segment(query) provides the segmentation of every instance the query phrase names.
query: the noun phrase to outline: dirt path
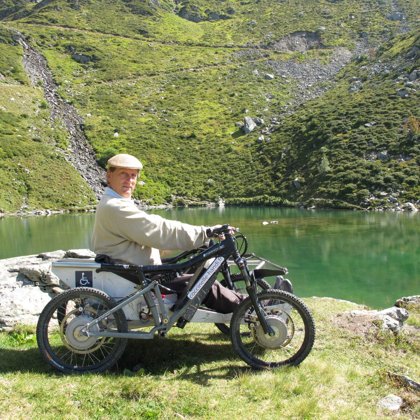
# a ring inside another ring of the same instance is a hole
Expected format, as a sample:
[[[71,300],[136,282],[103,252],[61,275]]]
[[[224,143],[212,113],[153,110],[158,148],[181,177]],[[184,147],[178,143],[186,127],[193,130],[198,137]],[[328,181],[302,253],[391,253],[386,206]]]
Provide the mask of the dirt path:
[[[40,82],[44,89],[45,97],[49,105],[51,112],[51,118],[54,120],[58,119],[62,122],[68,133],[70,145],[68,150],[64,152],[65,158],[80,174],[90,186],[98,198],[99,198],[103,190],[102,180],[104,179],[104,170],[97,164],[95,154],[86,137],[82,128],[83,120],[78,114],[75,108],[63,100],[57,93],[57,86],[54,81],[52,74],[44,57],[29,44],[22,34],[17,33],[17,39],[23,48],[23,61],[24,67],[33,85],[35,85]]]

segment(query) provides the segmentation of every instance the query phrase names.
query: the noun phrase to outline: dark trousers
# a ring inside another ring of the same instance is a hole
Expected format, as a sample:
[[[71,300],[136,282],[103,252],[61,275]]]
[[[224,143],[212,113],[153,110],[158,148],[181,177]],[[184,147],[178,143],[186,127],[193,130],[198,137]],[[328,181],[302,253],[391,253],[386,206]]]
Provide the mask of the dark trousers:
[[[212,286],[210,291],[202,303],[209,308],[224,314],[233,312],[239,304],[243,300],[243,296],[223,286],[220,282],[216,281]],[[192,275],[187,274],[179,277],[165,285],[180,294],[184,291]]]

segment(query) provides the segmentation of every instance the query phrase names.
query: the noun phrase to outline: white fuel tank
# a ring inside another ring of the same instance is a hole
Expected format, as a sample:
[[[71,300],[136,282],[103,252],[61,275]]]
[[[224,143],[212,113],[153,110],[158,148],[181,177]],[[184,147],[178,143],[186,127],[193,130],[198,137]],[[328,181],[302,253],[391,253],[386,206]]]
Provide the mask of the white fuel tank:
[[[96,270],[100,268],[101,264],[95,262],[94,259],[80,259],[70,258],[56,261],[52,263],[52,272],[66,285],[70,288],[83,287],[90,287],[101,290],[117,301],[137,290],[136,284],[113,273],[107,272],[97,272]],[[128,320],[139,320],[139,309],[146,304],[142,297],[126,305],[123,309]]]

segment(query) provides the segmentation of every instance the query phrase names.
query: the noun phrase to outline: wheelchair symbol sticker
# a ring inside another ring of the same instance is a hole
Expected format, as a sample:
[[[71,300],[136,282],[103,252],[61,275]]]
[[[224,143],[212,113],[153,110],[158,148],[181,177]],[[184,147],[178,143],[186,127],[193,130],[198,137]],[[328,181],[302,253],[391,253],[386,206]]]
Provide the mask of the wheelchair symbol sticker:
[[[93,275],[92,271],[76,271],[75,274],[75,279],[76,287],[93,287]]]

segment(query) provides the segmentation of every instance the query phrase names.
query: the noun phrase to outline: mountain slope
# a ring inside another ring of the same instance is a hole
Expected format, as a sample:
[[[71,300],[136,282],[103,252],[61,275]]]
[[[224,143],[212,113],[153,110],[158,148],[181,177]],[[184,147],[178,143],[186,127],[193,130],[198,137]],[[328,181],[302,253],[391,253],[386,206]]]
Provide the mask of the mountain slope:
[[[0,170],[0,209],[7,211],[15,211],[19,209],[28,209],[85,207],[94,203],[94,195],[79,173],[67,163],[61,150],[67,147],[66,133],[59,121],[52,121],[43,90],[30,85],[22,65],[22,50],[10,32],[0,27],[0,56],[3,57],[0,67],[0,152],[1,165]]]
[[[60,120],[49,120],[50,105],[42,101],[42,87],[31,87],[20,62],[23,50],[13,40],[13,31],[19,30],[31,45],[46,58],[60,96],[74,107],[83,120],[82,129],[102,165],[113,152],[128,152],[138,155],[145,165],[144,185],[135,192],[137,196],[150,203],[214,200],[221,196],[234,202],[298,203],[325,205],[366,207],[380,205],[389,198],[415,201],[418,196],[418,111],[415,85],[405,98],[398,91],[406,81],[417,84],[419,79],[407,79],[419,65],[418,56],[406,58],[419,39],[415,37],[416,1],[383,2],[337,1],[240,2],[236,1],[92,1],[45,0],[38,3],[0,1],[1,28],[8,40],[0,44],[11,63],[1,61],[0,103],[21,124],[43,121],[42,135],[35,144],[25,132],[25,145],[18,150],[34,147],[41,156],[49,153],[59,157],[60,167],[72,174],[71,185],[83,194],[74,193],[82,207],[94,201],[86,183],[62,157],[68,153],[69,136]],[[7,211],[18,210],[23,204],[33,208],[57,208],[72,206],[64,198],[49,200],[36,190],[25,188],[26,201],[22,201],[20,189],[8,185],[6,173],[0,177],[1,192],[15,199],[0,199],[0,208]],[[44,118],[38,119],[39,108],[22,117],[23,109],[9,109],[8,90],[24,89],[30,101],[38,94]],[[260,124],[248,135],[239,127],[245,117],[253,118]],[[378,44],[412,28],[411,32],[378,51]],[[1,134],[0,149],[16,147]],[[37,180],[42,191],[52,181],[39,176]],[[32,171],[23,160],[21,172]],[[351,60],[365,51],[367,55]],[[38,163],[37,172],[46,164]]]
[[[335,86],[321,98],[306,104],[292,116],[285,119],[281,127],[271,136],[276,140],[264,148],[264,156],[272,162],[272,174],[277,169],[280,175],[276,180],[276,189],[272,193],[287,197],[293,201],[309,201],[322,206],[335,200],[336,205],[351,204],[362,207],[394,207],[408,201],[417,201],[420,196],[419,162],[420,158],[419,82],[420,36],[414,33],[401,36],[368,55],[361,56],[341,73]]]

